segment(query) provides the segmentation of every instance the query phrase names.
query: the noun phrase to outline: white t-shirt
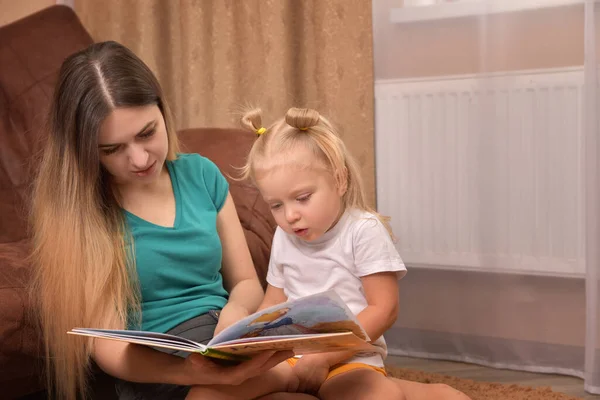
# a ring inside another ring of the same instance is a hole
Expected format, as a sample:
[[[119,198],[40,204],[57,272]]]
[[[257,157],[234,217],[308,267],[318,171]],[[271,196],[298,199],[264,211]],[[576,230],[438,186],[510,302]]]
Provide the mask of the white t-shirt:
[[[335,226],[315,241],[307,242],[286,233],[278,226],[274,236],[267,278],[268,283],[277,288],[282,288],[290,301],[295,299],[329,290],[334,289],[355,315],[359,314],[368,305],[360,277],[383,272],[397,272],[399,280],[406,274],[406,268],[397,251],[384,225],[371,213],[353,209],[346,211]],[[383,357],[382,356],[355,357],[345,362],[358,362],[383,367]],[[380,337],[373,344],[382,348],[384,356],[388,353],[384,338]]]

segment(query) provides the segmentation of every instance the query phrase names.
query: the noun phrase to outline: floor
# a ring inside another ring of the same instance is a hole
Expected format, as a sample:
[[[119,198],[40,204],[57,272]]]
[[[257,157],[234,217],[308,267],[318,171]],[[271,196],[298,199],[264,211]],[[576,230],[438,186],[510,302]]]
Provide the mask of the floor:
[[[586,400],[600,400],[600,395],[592,395],[584,391],[583,386],[583,382],[580,378],[558,375],[541,374],[517,371],[496,369],[477,365],[456,362],[421,359],[390,355],[386,360],[386,364],[404,368],[409,368],[422,371],[442,374],[479,381],[494,382],[512,384],[517,384],[534,387],[538,386],[551,387],[555,391],[560,392]]]

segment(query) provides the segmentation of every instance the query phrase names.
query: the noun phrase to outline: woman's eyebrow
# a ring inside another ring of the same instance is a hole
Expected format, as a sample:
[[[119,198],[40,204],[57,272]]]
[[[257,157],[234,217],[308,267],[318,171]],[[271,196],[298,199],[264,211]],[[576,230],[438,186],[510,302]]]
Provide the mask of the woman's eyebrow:
[[[157,121],[156,120],[152,120],[147,123],[135,136],[138,136],[142,134],[146,131],[151,127],[155,125],[156,125]],[[100,144],[99,147],[102,148],[109,147],[113,147],[118,145],[121,143],[113,143],[109,144]]]

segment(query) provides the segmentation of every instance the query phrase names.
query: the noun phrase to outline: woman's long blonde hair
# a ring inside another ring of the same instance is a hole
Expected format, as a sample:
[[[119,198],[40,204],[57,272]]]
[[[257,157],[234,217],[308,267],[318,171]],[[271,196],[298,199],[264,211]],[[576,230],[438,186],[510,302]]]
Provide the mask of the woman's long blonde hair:
[[[49,396],[69,400],[87,397],[87,379],[92,341],[66,334],[73,327],[124,328],[129,318],[139,316],[140,302],[134,263],[129,250],[131,246],[123,215],[109,181],[109,176],[99,162],[98,135],[102,122],[116,108],[157,104],[165,119],[169,143],[168,159],[175,159],[178,144],[168,108],[158,81],[148,67],[128,49],[115,42],[96,43],[67,58],[61,66],[48,119],[48,134],[32,192],[31,222],[33,251],[32,257],[35,273],[32,288],[32,294],[43,335]]]
[[[337,185],[346,189],[342,199],[344,209],[353,208],[369,212],[376,216],[384,225],[393,239],[393,234],[389,222],[389,218],[383,216],[367,204],[364,188],[364,184],[358,164],[347,148],[332,124],[315,110],[303,108],[290,108],[283,117],[266,129],[262,125],[262,113],[260,109],[256,108],[245,113],[241,120],[242,127],[259,135],[257,139],[249,153],[247,161],[241,172],[241,179],[249,179],[255,183],[257,170],[275,160],[283,160],[289,157],[299,145],[309,150],[315,156],[314,160],[307,160],[307,166],[313,161],[320,162],[332,175]]]

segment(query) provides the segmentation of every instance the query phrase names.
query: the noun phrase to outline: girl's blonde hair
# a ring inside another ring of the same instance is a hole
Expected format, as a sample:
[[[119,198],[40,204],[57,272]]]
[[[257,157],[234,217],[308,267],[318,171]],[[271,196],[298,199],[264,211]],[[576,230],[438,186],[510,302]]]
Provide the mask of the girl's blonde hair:
[[[249,152],[247,162],[241,172],[241,178],[255,182],[257,173],[263,166],[272,164],[273,160],[284,161],[299,145],[308,150],[315,156],[314,160],[307,160],[306,164],[310,166],[315,160],[321,163],[333,177],[338,186],[346,189],[342,199],[344,209],[355,208],[372,213],[383,223],[393,239],[393,235],[389,222],[389,218],[382,216],[367,204],[363,182],[358,164],[347,148],[330,122],[315,110],[303,108],[291,108],[286,112],[285,116],[266,129],[262,125],[262,112],[259,108],[248,111],[244,114],[241,120],[242,127],[258,134],[258,138]]]
[[[87,380],[92,341],[65,333],[75,327],[124,328],[129,320],[139,318],[140,300],[131,245],[123,214],[110,183],[110,178],[99,162],[98,135],[103,120],[116,108],[155,105],[159,107],[165,120],[169,145],[167,159],[175,159],[179,147],[169,111],[158,82],[148,67],[128,49],[114,42],[96,43],[67,58],[61,67],[48,120],[48,136],[34,183],[31,214],[34,275],[32,294],[43,335],[49,396],[69,400],[87,397]]]

